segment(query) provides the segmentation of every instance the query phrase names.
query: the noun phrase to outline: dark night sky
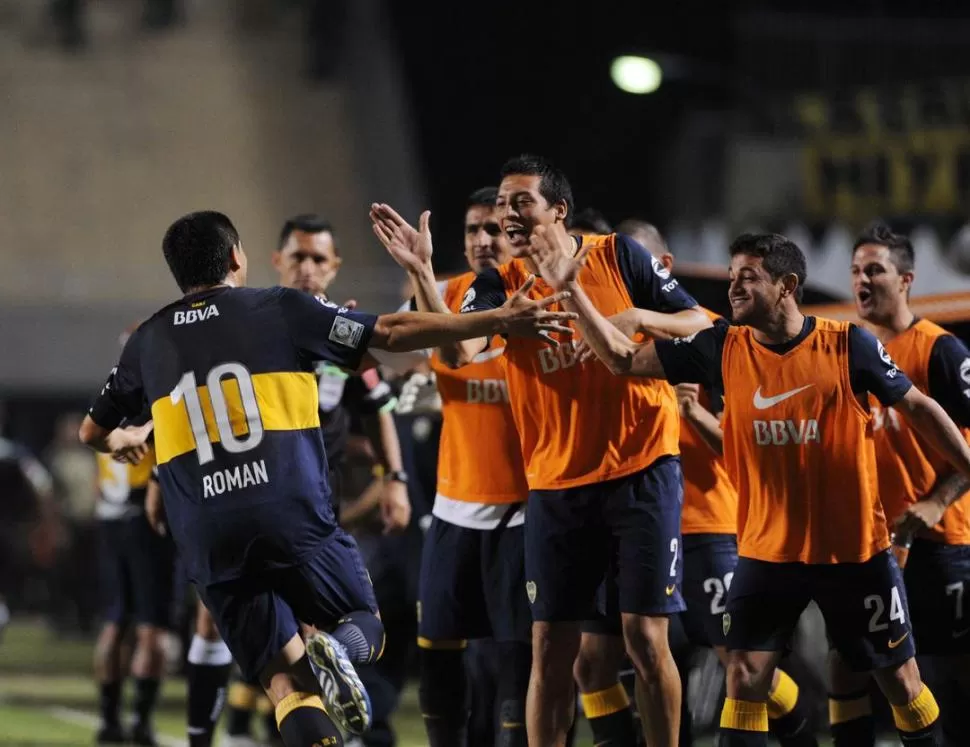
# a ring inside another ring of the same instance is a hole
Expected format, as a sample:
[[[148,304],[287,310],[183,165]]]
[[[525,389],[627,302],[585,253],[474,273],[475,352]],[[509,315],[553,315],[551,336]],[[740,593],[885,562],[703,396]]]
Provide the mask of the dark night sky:
[[[652,96],[632,96],[616,90],[609,78],[609,62],[622,53],[672,53],[698,61],[717,73],[729,74],[742,54],[750,61],[752,49],[735,50],[732,23],[739,13],[769,10],[875,18],[913,15],[915,4],[900,2],[843,3],[830,0],[747,0],[723,3],[690,0],[661,4],[634,0],[585,3],[580,14],[569,13],[564,5],[517,2],[477,5],[447,0],[389,3],[419,134],[419,151],[444,270],[460,268],[460,257],[449,263],[445,246],[459,246],[465,196],[477,187],[495,183],[503,160],[520,152],[540,152],[564,169],[572,182],[578,208],[597,206],[614,222],[631,215],[646,216],[663,226],[669,218],[669,181],[661,166],[685,126],[685,113],[694,109],[725,110],[733,106],[732,94],[723,86],[697,82],[668,81]],[[787,63],[766,54],[766,76]],[[709,165],[716,179],[717,163]]]

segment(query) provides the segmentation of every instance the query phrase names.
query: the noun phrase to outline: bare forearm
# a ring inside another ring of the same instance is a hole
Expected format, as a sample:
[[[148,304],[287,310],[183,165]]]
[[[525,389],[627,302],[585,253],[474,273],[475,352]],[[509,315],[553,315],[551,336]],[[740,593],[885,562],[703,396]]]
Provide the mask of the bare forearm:
[[[958,472],[953,472],[938,480],[928,496],[948,506],[970,491],[970,478]]]
[[[490,337],[504,331],[503,318],[499,309],[466,314],[445,314],[421,312],[407,312],[384,315],[378,318],[371,341],[371,347],[397,352],[436,347],[465,340]]]
[[[718,417],[702,406],[696,404],[685,418],[698,436],[718,455],[723,455],[723,433]]]
[[[686,337],[708,327],[712,326],[710,319],[703,313],[695,309],[690,309],[672,313],[665,313],[643,309],[636,309],[636,319],[638,331],[655,339],[663,340]]]
[[[637,345],[628,338],[597,310],[578,282],[572,282],[568,288],[572,296],[565,302],[566,308],[576,312],[578,316],[576,322],[582,336],[598,358],[615,374],[629,374]]]
[[[954,467],[961,476],[970,477],[970,450],[960,430],[936,401],[920,393],[914,394],[912,390],[900,404],[903,412],[914,429],[942,456]],[[958,496],[951,494],[940,498],[949,498],[943,505],[950,505]]]
[[[79,430],[79,440],[86,445],[98,452],[107,453],[111,451],[107,439],[111,431],[100,426],[88,415],[86,415]]]
[[[415,301],[419,311],[443,314],[451,314],[450,310],[439,293],[437,284],[431,266],[418,273],[409,273],[415,295]],[[478,353],[485,349],[488,343],[488,337],[467,340],[443,344],[438,346],[439,354],[445,364],[452,367],[457,367],[468,362]]]
[[[568,289],[572,295],[564,302],[566,307],[578,314],[577,323],[583,337],[596,355],[614,374],[632,376],[663,379],[665,375],[653,343],[642,344],[634,343],[597,310],[578,283],[572,283]]]
[[[364,422],[364,427],[375,451],[379,463],[389,472],[404,470],[400,444],[392,412],[381,412],[373,416],[367,417]]]

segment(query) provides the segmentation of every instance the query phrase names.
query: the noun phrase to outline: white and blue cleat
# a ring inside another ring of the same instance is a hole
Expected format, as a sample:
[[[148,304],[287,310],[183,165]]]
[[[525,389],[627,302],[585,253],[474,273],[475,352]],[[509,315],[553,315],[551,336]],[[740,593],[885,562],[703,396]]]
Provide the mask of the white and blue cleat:
[[[331,635],[321,632],[310,637],[306,643],[307,654],[312,669],[319,682],[327,712],[339,728],[346,732],[358,735],[363,733],[370,726],[372,715],[370,698],[343,645]]]

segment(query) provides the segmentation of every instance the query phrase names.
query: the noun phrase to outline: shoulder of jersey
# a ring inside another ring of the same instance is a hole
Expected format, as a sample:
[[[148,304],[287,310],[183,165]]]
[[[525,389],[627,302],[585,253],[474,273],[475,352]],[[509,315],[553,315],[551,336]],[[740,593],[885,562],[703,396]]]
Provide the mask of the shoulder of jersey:
[[[924,318],[921,318],[910,328],[919,335],[928,337],[932,339],[945,335],[951,334],[949,331],[934,322]]]

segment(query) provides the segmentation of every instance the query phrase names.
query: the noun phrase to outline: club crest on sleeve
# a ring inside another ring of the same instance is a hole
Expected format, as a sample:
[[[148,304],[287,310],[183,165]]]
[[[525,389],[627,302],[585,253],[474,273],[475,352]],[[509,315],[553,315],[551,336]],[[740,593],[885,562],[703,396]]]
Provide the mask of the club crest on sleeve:
[[[673,344],[677,345],[686,344],[690,344],[695,338],[697,333],[696,332],[686,336],[673,339]]]
[[[965,358],[962,362],[960,366],[959,373],[961,379],[966,385],[970,386],[970,358]]]
[[[731,628],[731,614],[726,612],[722,614],[722,632],[726,637],[729,633]]]
[[[528,581],[526,584],[526,589],[528,598],[530,603],[534,604],[536,599],[537,593],[537,587],[534,581]]]
[[[655,257],[651,257],[651,262],[653,270],[658,277],[665,280],[670,278],[670,271]]]
[[[465,311],[469,309],[476,298],[476,293],[475,289],[470,287],[466,292],[463,297],[461,304],[460,310]]]
[[[355,349],[359,346],[365,328],[363,324],[345,317],[338,316],[334,320],[329,335],[329,339],[334,342],[343,346]]]

